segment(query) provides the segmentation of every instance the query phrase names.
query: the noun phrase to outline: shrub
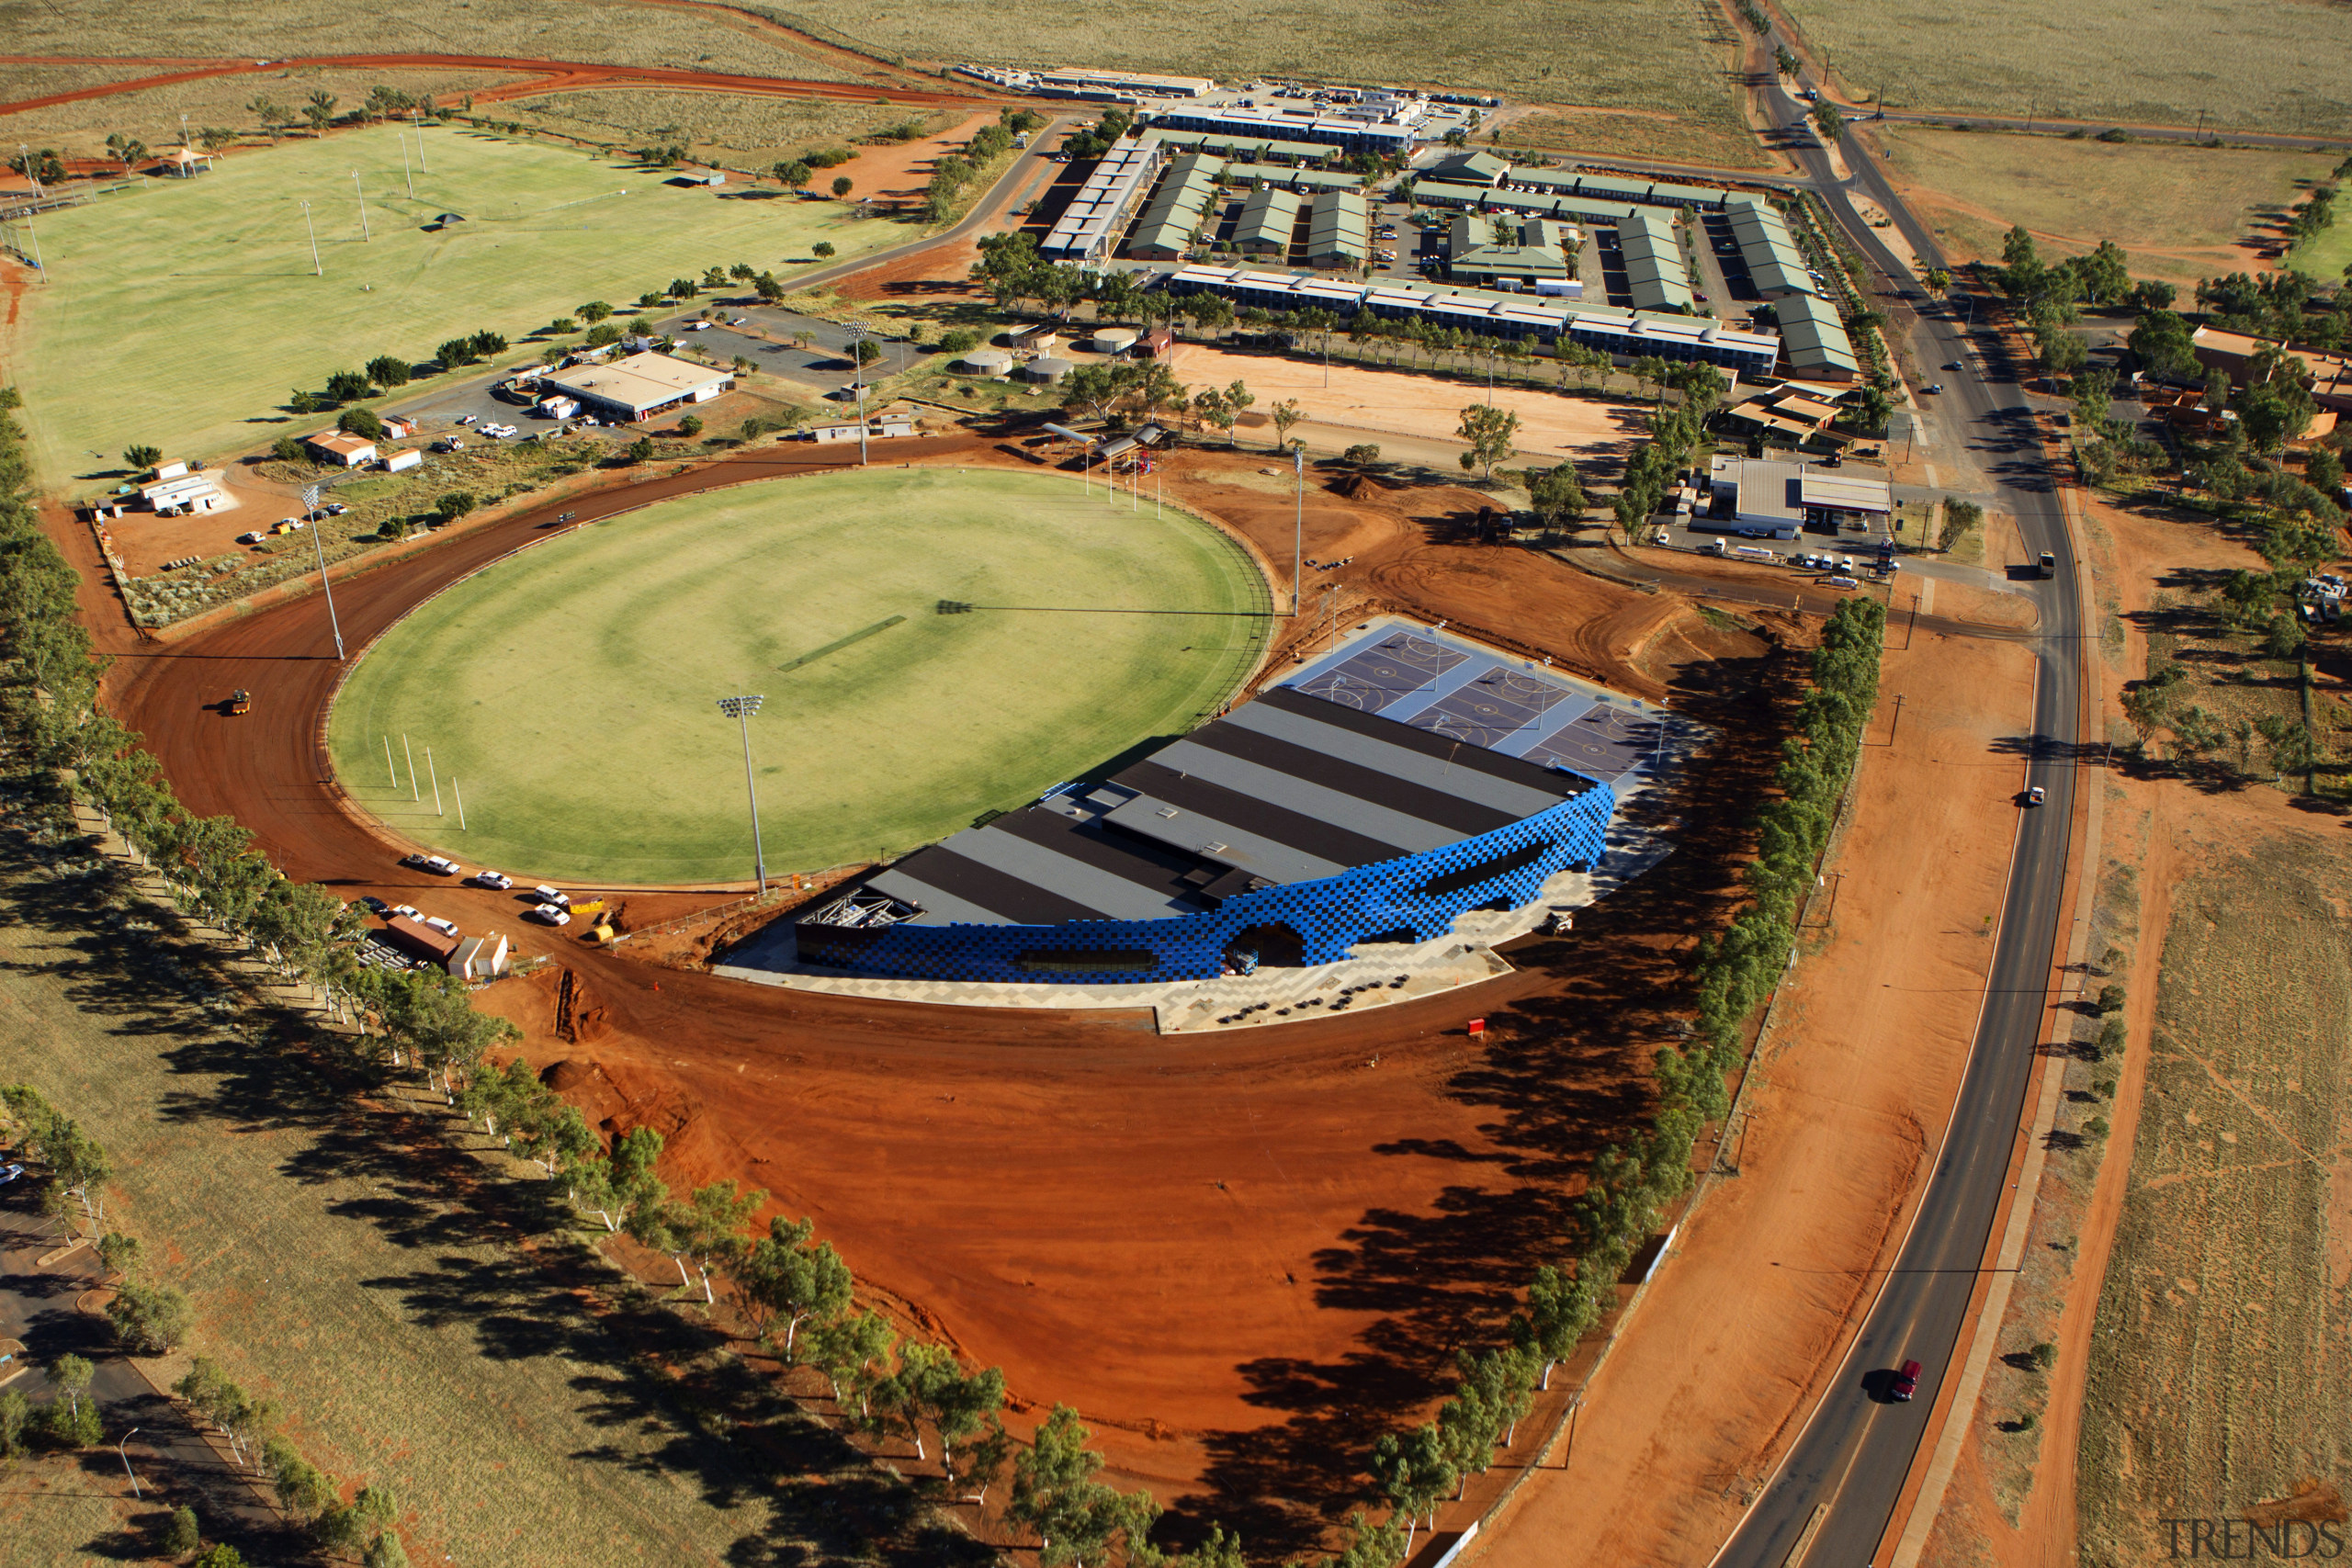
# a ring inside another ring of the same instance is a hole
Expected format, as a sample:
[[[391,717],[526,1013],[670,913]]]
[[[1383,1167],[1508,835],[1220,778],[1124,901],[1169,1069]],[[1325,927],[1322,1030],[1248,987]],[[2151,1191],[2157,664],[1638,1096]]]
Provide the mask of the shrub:
[[[663,301],[663,295],[658,291],[649,291],[639,296],[636,302],[640,309],[650,309],[660,306]]]
[[[435,503],[435,514],[443,525],[452,524],[476,508],[478,502],[476,497],[469,491],[453,491],[439,497]]]
[[[845,197],[853,187],[854,183],[849,176],[842,175],[834,178],[831,182],[831,188],[832,193],[837,198]]]
[[[306,455],[304,447],[294,436],[283,435],[277,439],[272,447],[273,456],[281,461],[295,462],[303,460]]]
[[[134,1354],[152,1356],[166,1354],[183,1342],[192,1324],[192,1309],[184,1292],[170,1285],[149,1286],[128,1280],[120,1285],[114,1299],[107,1304],[107,1314],[123,1346]]]
[[[1379,461],[1381,448],[1375,444],[1358,444],[1349,447],[1342,453],[1342,460],[1352,465],[1368,465]]]
[[[2044,1341],[2033,1345],[2029,1353],[2029,1358],[2034,1369],[2046,1372],[2053,1366],[2057,1358],[2056,1347],[2052,1342]]]
[[[0,1389],[0,1459],[12,1458],[22,1451],[26,1434],[31,1421],[31,1406],[22,1392],[13,1389]]]
[[[42,1407],[33,1420],[34,1428],[45,1443],[65,1450],[82,1450],[96,1447],[103,1440],[103,1430],[95,1401],[85,1398],[77,1402],[61,1399]]]
[[[2123,987],[2120,985],[2110,984],[2101,987],[2095,1005],[2097,1012],[2103,1017],[2120,1012],[2125,1004],[2126,995]]]
[[[208,1551],[192,1564],[190,1568],[246,1568],[246,1562],[234,1547],[220,1542]]]
[[[505,353],[509,346],[508,340],[501,333],[487,329],[474,333],[470,340],[477,354],[482,357]]]
[[[700,292],[701,285],[694,278],[682,277],[672,279],[666,291],[670,297],[682,300],[695,299]]]
[[[557,317],[550,321],[545,331],[551,334],[560,335],[568,334],[577,330],[578,323],[573,317]]]
[[[956,328],[944,333],[937,345],[939,351],[952,356],[959,356],[978,346],[980,336],[977,331],[967,328]]]
[[[681,437],[691,438],[699,435],[705,427],[704,423],[698,416],[688,414],[680,419],[677,428]]]
[[[187,1556],[198,1551],[201,1545],[198,1520],[192,1508],[183,1506],[175,1509],[164,1533],[163,1547],[164,1554],[175,1557]]]
[[[627,457],[630,463],[642,463],[651,459],[656,454],[655,444],[650,436],[641,436],[627,448]]]
[[[812,245],[812,254],[820,259],[831,258],[836,253],[836,247],[829,241],[820,241]]]

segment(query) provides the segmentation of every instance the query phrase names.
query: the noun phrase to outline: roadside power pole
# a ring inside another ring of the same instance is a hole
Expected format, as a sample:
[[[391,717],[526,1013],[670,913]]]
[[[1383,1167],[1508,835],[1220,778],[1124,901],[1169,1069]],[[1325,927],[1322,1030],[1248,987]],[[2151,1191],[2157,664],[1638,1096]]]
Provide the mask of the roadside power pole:
[[[763,850],[761,843],[755,785],[748,739],[748,718],[758,712],[763,701],[763,694],[749,694],[718,698],[718,705],[723,713],[738,718],[742,739],[747,788],[754,841],[756,879],[758,893],[763,897],[765,890]]]
[[[305,487],[302,492],[306,509],[306,526],[312,536],[321,576],[322,592],[329,613],[337,661],[343,661],[345,657],[345,645],[340,634],[339,623],[332,598],[331,583],[327,574],[322,545],[316,524],[319,491],[317,485]]]

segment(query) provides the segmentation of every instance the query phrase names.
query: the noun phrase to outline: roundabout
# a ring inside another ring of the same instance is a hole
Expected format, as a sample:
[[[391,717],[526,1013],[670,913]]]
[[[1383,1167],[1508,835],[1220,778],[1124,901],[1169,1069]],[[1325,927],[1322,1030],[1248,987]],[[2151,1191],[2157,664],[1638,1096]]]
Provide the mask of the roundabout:
[[[1043,474],[895,468],[830,472],[668,500],[545,540],[453,583],[387,628],[358,660],[333,706],[327,738],[337,781],[352,802],[401,837],[516,874],[631,886],[745,881],[752,868],[741,736],[715,699],[744,692],[766,696],[750,739],[769,871],[818,870],[933,841],[1214,715],[1257,667],[1272,605],[1264,580],[1244,550],[1204,520],[1171,505],[1156,520]]]

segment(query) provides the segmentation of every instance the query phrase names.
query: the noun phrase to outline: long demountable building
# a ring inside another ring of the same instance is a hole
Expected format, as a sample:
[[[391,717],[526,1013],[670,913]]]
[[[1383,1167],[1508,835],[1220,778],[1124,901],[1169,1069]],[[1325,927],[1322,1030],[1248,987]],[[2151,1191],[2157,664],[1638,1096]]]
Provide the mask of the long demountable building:
[[[1616,230],[1630,295],[1637,310],[1687,313],[1696,305],[1688,268],[1669,219],[1654,209],[1632,209]]]
[[[1044,259],[1098,265],[1109,258],[1136,210],[1152,189],[1153,180],[1166,158],[1165,147],[1156,141],[1129,139],[1120,141],[1101,158],[1038,249]]]
[[[1726,210],[1727,222],[1754,287],[1761,297],[1770,301],[1789,294],[1819,292],[1810,276],[1807,265],[1782,215],[1760,197],[1743,196],[1735,198]]]
[[[1225,166],[1221,159],[1193,152],[1174,158],[1126,244],[1127,254],[1145,260],[1171,260],[1182,256],[1189,246],[1203,214],[1218,195],[1217,177]]]
[[[1404,156],[1420,141],[1421,114],[1401,109],[1397,118],[1385,119],[1361,118],[1304,109],[1285,109],[1270,106],[1183,104],[1152,111],[1149,121],[1155,128],[1236,138],[1264,138],[1324,145],[1347,152]]]
[[[957,73],[998,86],[1041,96],[1110,101],[1143,98],[1198,98],[1215,90],[1216,82],[1205,78],[1070,68],[1046,68],[1034,71],[967,63],[954,67]]]
[[[1860,361],[1836,305],[1814,294],[1789,294],[1772,302],[1783,345],[1784,373],[1793,378],[1837,382],[1852,381],[1860,372]]]
[[[1709,318],[1656,315],[1595,308],[1577,302],[1519,294],[1392,284],[1368,284],[1249,268],[1193,265],[1168,275],[1164,286],[1178,293],[1213,291],[1238,304],[1285,311],[1317,307],[1344,318],[1367,310],[1386,320],[1415,320],[1503,339],[1552,344],[1564,341],[1623,358],[1653,356],[1674,362],[1711,363],[1749,376],[1772,375],[1781,355],[1781,340],[1772,334],[1729,327]]]
[[[1296,192],[1268,185],[1254,191],[1244,201],[1232,243],[1244,254],[1285,259],[1291,248],[1304,198]]]
[[[1362,267],[1370,258],[1368,207],[1361,191],[1330,190],[1316,194],[1308,209],[1307,265],[1324,270],[1351,270]]]

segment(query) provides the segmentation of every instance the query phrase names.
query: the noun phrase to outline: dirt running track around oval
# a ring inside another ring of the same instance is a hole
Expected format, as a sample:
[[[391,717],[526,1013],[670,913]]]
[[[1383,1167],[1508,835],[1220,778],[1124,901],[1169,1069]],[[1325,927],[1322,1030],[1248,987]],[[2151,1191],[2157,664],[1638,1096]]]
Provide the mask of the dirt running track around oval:
[[[890,82],[824,82],[699,72],[678,68],[641,67],[458,54],[357,54],[272,59],[266,62],[144,57],[0,55],[0,63],[29,65],[172,66],[155,75],[0,104],[0,114],[12,114],[63,103],[109,96],[196,80],[240,74],[277,74],[292,68],[368,67],[382,69],[408,67],[510,71],[526,75],[528,80],[475,91],[476,101],[490,101],[588,87],[639,86],[871,102],[878,97],[922,106],[968,106],[983,100],[984,95],[906,88]]]
[[[594,951],[517,920],[511,898],[399,871],[393,850],[339,809],[315,738],[337,671],[317,595],[266,605],[169,643],[133,642],[96,565],[87,528],[59,517],[51,531],[85,574],[84,608],[119,657],[107,680],[117,713],[143,734],[191,810],[232,813],[292,876],[406,899],[560,958],[577,976],[596,1027],[565,1042],[542,984],[494,986],[483,1001],[525,1027],[526,1051],[605,1128],[657,1127],[673,1183],[741,1177],[836,1241],[871,1294],[981,1363],[1004,1366],[1019,1411],[1068,1400],[1095,1426],[1116,1470],[1202,1520],[1223,1518],[1263,1551],[1306,1547],[1362,1493],[1355,1466],[1373,1436],[1447,1390],[1453,1347],[1498,1335],[1516,1290],[1559,1235],[1589,1159],[1643,1113],[1662,1011],[1679,1006],[1690,946],[1735,900],[1746,813],[1702,811],[1668,864],[1580,919],[1576,939],[1521,949],[1518,972],[1469,992],[1261,1032],[1161,1039],[1146,1015],[935,1009],[761,988]],[[1604,584],[1535,552],[1443,543],[1476,496],[1440,488],[1347,499],[1322,491],[1306,512],[1310,556],[1352,555],[1351,615],[1385,603],[1517,636],[1692,711],[1738,739],[1684,785],[1700,801],[1753,798],[1770,755],[1748,743],[1756,701],[1790,665],[1764,638],[1713,629],[1674,599]],[[338,581],[335,604],[355,652],[426,592],[536,536],[563,505],[588,518],[715,484],[835,467],[808,448],[772,448],[498,520]],[[1264,455],[1186,453],[1184,496],[1287,562],[1294,501],[1253,472]],[[925,441],[927,461],[1023,463],[976,434]],[[254,713],[232,721],[208,706],[240,686],[255,694]],[[1476,1014],[1491,1021],[1481,1042],[1462,1029]],[[1401,572],[1393,598],[1373,580]]]

